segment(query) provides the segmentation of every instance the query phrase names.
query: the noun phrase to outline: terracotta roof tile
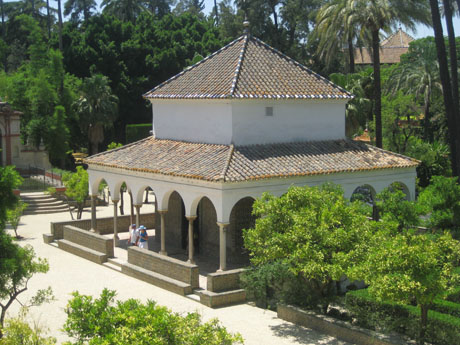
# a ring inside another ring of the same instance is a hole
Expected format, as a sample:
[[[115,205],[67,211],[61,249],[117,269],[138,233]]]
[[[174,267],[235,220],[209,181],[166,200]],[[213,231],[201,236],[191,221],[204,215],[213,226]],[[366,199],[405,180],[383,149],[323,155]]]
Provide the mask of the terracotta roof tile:
[[[380,43],[380,58],[381,64],[385,64],[400,63],[400,55],[407,53],[410,43],[415,39],[400,29],[398,31],[388,37]],[[355,55],[355,64],[372,64],[372,57],[368,49],[364,48],[365,49],[355,49],[354,53]]]
[[[368,170],[413,167],[418,166],[418,161],[404,156],[380,149],[364,143],[347,140],[324,141],[278,144],[241,146],[192,143],[169,140],[162,140],[151,137],[123,147],[92,156],[84,160],[85,163],[116,168],[124,170],[141,171],[157,174],[177,176],[210,181],[236,182],[277,177],[302,176]]]
[[[161,84],[145,94],[144,98],[180,98],[184,99],[209,98],[271,98],[276,99],[289,98],[314,99],[331,98],[352,98],[351,94],[256,38],[249,35],[244,35],[201,61]]]

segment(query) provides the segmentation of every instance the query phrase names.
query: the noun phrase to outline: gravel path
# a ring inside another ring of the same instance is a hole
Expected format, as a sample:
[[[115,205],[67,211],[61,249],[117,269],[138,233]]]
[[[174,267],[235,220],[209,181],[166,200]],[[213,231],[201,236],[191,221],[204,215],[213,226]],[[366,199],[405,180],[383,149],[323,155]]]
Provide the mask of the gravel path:
[[[78,291],[82,294],[98,296],[104,288],[116,290],[118,299],[136,298],[142,300],[152,299],[176,312],[183,313],[198,311],[204,319],[218,318],[227,329],[232,332],[239,332],[245,340],[245,344],[283,345],[292,344],[314,344],[343,345],[347,344],[332,337],[324,335],[309,329],[294,325],[277,318],[276,313],[245,304],[217,309],[211,309],[193,300],[177,295],[122,274],[118,272],[73,255],[57,248],[43,243],[42,234],[50,232],[49,221],[61,221],[70,220],[69,212],[47,215],[31,215],[23,216],[17,232],[25,238],[20,241],[21,245],[29,244],[33,246],[38,256],[49,259],[50,269],[47,274],[38,274],[29,281],[29,289],[20,296],[21,301],[25,301],[33,295],[40,288],[52,287],[57,301],[31,309],[30,317],[50,329],[50,333],[58,339],[58,343],[69,340],[65,334],[60,330],[66,318],[64,309],[73,291]],[[98,207],[97,217],[112,216],[112,205],[108,207]],[[10,309],[10,314],[15,314],[19,308],[19,304],[15,303]],[[90,218],[90,213],[87,209],[83,214],[83,218]],[[142,212],[149,212],[151,206],[142,207]]]

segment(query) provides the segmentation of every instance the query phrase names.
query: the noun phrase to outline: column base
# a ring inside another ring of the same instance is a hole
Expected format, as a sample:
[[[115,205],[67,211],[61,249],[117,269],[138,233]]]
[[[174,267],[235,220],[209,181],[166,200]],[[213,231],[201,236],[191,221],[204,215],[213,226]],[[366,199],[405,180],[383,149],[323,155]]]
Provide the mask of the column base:
[[[159,254],[162,255],[167,256],[167,252],[166,251],[162,251],[160,250]]]
[[[93,233],[96,233],[96,231],[97,230],[93,229],[88,230]]]
[[[195,261],[193,260],[189,260],[191,259],[187,260],[187,263],[191,264],[195,264]]]

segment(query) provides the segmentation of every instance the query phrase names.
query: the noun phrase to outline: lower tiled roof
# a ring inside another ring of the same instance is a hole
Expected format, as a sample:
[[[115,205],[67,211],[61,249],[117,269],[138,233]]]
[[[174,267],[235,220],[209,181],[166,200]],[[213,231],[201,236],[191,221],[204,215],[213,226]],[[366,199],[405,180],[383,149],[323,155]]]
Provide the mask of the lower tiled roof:
[[[301,176],[382,169],[387,169],[415,167],[419,164],[417,160],[377,148],[366,143],[349,140],[322,141],[275,144],[240,146],[193,143],[179,141],[158,139],[150,137],[126,146],[94,155],[84,160],[86,164],[111,167],[124,170],[138,171],[210,181],[236,182],[281,177]]]

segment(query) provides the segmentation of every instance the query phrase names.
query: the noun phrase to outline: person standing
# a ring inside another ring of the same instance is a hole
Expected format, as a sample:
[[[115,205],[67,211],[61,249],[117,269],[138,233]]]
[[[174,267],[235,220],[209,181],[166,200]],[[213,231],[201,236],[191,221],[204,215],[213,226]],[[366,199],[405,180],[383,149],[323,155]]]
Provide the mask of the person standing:
[[[139,228],[139,237],[138,244],[139,248],[147,249],[148,251],[148,237],[147,230],[145,226],[141,225]]]
[[[129,240],[129,245],[134,246],[138,245],[137,244],[138,239],[139,235],[139,231],[140,230],[136,229],[136,224],[131,224],[129,230],[130,237]]]

